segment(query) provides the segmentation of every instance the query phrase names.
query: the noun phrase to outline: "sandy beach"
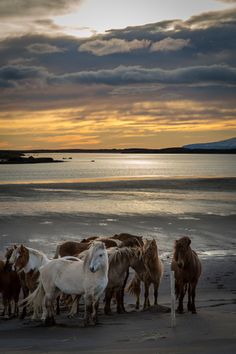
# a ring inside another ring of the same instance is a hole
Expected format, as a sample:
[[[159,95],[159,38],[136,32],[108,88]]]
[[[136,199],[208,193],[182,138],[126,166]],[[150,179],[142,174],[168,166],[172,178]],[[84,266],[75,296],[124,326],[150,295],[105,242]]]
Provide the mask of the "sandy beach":
[[[67,311],[56,317],[56,326],[48,328],[27,318],[23,320],[0,318],[0,353],[66,353],[70,352],[83,353],[151,353],[155,354],[174,353],[199,353],[203,354],[234,353],[236,346],[236,276],[235,203],[235,179],[224,179],[176,180],[162,180],[116,181],[94,183],[22,184],[0,185],[2,209],[0,219],[1,225],[0,250],[2,258],[5,247],[14,243],[18,244],[22,243],[45,252],[49,257],[53,257],[58,242],[68,239],[81,239],[92,235],[110,236],[116,233],[126,232],[156,239],[161,257],[164,263],[164,275],[159,291],[159,306],[137,311],[134,306],[136,300],[133,296],[125,294],[126,314],[116,314],[114,303],[112,316],[104,316],[102,298],[100,302],[99,317],[100,324],[95,327],[83,328],[83,307],[77,319],[67,319]],[[171,328],[170,303],[170,264],[174,240],[186,234],[192,239],[192,248],[197,251],[202,262],[203,271],[198,285],[196,299],[197,315],[186,312],[182,315],[176,314],[176,328]]]
[[[176,328],[171,328],[170,300],[169,260],[165,259],[165,271],[159,294],[159,302],[160,306],[138,311],[134,309],[134,298],[126,294],[125,301],[127,313],[120,315],[116,314],[114,308],[111,316],[105,316],[102,309],[103,305],[101,300],[100,307],[99,326],[83,328],[82,313],[76,319],[68,319],[65,312],[56,318],[57,325],[49,328],[33,322],[28,318],[24,320],[14,319],[8,320],[0,319],[0,345],[1,353],[65,353],[69,352],[82,353],[151,353],[155,354],[174,353],[191,353],[216,354],[224,352],[228,354],[235,352],[236,342],[236,331],[235,327],[236,313],[236,278],[235,273],[236,257],[229,256],[227,257],[216,256],[202,258],[203,272],[197,291],[196,303],[198,312],[196,316],[186,311],[183,315],[176,315]]]

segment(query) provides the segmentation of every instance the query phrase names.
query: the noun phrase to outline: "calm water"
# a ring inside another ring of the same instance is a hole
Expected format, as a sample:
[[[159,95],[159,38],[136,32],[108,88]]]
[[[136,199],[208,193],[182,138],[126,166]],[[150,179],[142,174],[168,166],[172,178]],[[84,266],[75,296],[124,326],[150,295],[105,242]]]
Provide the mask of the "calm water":
[[[0,165],[0,248],[12,243],[24,243],[53,254],[56,245],[60,240],[77,239],[94,235],[111,235],[122,232],[127,232],[157,238],[162,251],[171,250],[174,239],[182,235],[189,235],[202,251],[227,250],[235,249],[236,209],[236,157],[232,155],[142,155],[117,154],[54,154],[55,159],[64,159],[65,163],[25,165]]]
[[[65,161],[64,163],[47,164],[13,165],[0,165],[0,183],[13,182],[20,183],[24,182],[49,181],[61,182],[66,181],[82,181],[85,179],[99,179],[110,178],[119,179],[123,178],[152,177],[156,178],[193,177],[236,177],[236,155],[191,155],[169,154],[154,155],[150,154],[54,154],[46,155],[42,154],[34,155],[35,156],[48,156]]]

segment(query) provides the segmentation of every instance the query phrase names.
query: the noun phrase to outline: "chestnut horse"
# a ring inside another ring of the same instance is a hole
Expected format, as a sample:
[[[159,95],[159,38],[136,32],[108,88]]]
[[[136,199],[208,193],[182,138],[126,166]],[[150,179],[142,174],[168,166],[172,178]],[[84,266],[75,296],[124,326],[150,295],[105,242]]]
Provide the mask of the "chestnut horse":
[[[128,288],[128,291],[136,295],[136,309],[139,309],[140,304],[141,282],[143,282],[145,290],[144,297],[144,303],[143,308],[150,307],[149,294],[149,289],[151,284],[153,284],[154,290],[154,305],[157,305],[158,291],[159,287],[163,274],[163,264],[160,258],[159,258],[157,245],[155,240],[149,240],[145,239],[143,244],[142,251],[142,257],[144,265],[142,272],[136,273],[133,279]]]
[[[189,312],[190,311],[194,314],[196,314],[195,300],[196,288],[199,278],[201,274],[201,263],[196,252],[192,250],[190,246],[191,242],[190,237],[183,237],[175,241],[174,252],[171,267],[175,274],[175,287],[176,297],[179,301],[178,305],[177,312],[183,314],[183,300],[187,290],[188,290],[188,302],[187,306]]]
[[[72,256],[77,256],[84,251],[88,249],[94,240],[103,242],[105,244],[106,248],[119,246],[122,243],[118,240],[112,240],[111,238],[99,237],[95,236],[87,239],[83,239],[81,242],[77,241],[66,241],[61,244],[57,245],[56,252],[54,258],[55,259],[59,257]]]
[[[2,293],[3,305],[4,307],[3,314],[5,317],[9,316],[10,318],[11,314],[11,301],[14,301],[14,315],[17,316],[18,314],[18,306],[19,296],[21,288],[21,285],[20,280],[18,274],[14,271],[7,269],[6,264],[4,261],[0,260],[0,293]]]

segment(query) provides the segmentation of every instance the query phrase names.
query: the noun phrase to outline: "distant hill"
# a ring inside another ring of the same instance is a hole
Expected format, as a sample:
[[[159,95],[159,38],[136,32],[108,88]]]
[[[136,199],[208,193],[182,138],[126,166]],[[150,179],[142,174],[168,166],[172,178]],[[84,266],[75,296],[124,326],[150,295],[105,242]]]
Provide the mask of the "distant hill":
[[[216,142],[204,143],[192,144],[183,146],[184,149],[197,150],[201,149],[202,150],[227,150],[236,149],[236,137],[233,138],[221,141]]]

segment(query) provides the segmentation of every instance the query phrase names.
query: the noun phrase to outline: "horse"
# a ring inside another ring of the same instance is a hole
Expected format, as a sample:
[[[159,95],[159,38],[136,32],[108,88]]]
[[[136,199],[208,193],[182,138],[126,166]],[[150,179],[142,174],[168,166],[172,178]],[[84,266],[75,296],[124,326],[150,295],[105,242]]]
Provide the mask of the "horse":
[[[195,314],[197,314],[195,304],[196,288],[199,278],[201,274],[201,263],[197,254],[194,250],[190,248],[191,241],[189,237],[185,236],[175,241],[173,257],[171,265],[171,269],[174,271],[175,277],[175,287],[176,297],[179,301],[178,305],[177,312],[181,314],[183,313],[183,300],[187,290],[188,290],[188,302],[187,306],[188,310]]]
[[[84,259],[84,260],[77,259],[77,261],[62,258],[54,259],[40,268],[39,284],[37,288],[25,301],[28,304],[34,307],[34,312],[38,314],[38,310],[42,308],[43,310],[42,319],[46,325],[52,325],[55,323],[53,307],[53,301],[59,290],[65,294],[84,295],[85,303],[85,308],[84,323],[86,327],[90,322],[95,325],[97,322],[97,316],[99,299],[106,287],[108,282],[108,258],[107,251],[103,242],[94,241],[91,245]]]
[[[11,302],[13,299],[14,303],[14,316],[18,316],[18,306],[19,296],[21,288],[21,285],[20,280],[18,274],[14,271],[10,270],[6,268],[6,262],[0,260],[0,293],[2,293],[3,304],[4,308],[3,313],[2,315],[6,317],[6,318],[11,316]]]
[[[122,242],[121,247],[142,247],[143,245],[143,243],[142,236],[131,235],[131,234],[126,233],[122,233],[120,234],[116,234],[110,238],[112,239],[119,240]]]
[[[158,291],[159,287],[163,274],[164,267],[162,262],[158,255],[158,250],[156,242],[154,239],[152,240],[145,239],[143,244],[142,251],[142,255],[144,266],[142,272],[136,273],[133,279],[128,288],[128,291],[136,295],[136,309],[139,309],[140,305],[141,282],[143,282],[145,290],[144,293],[144,300],[143,309],[150,307],[149,294],[149,289],[151,284],[153,284],[154,290],[154,305],[157,305]]]
[[[144,266],[141,253],[139,248],[135,247],[123,247],[119,248],[112,248],[108,249],[109,263],[108,283],[107,287],[105,291],[105,305],[104,310],[105,314],[110,314],[111,310],[110,303],[113,295],[115,292],[117,304],[117,313],[122,313],[126,312],[124,305],[124,291],[125,287],[129,274],[129,267],[131,267],[139,274],[144,271]]]
[[[106,244],[106,248],[117,246],[117,245],[121,243],[118,241],[112,240],[108,238],[100,238],[96,236],[92,237],[87,239],[88,240],[85,239],[80,242],[78,241],[66,241],[61,244],[57,245],[56,252],[54,258],[55,259],[59,257],[70,256],[77,256],[82,252],[88,249],[93,241],[96,240],[101,241]]]
[[[23,245],[19,245],[21,246],[14,246],[14,249],[11,256],[9,260],[9,263],[13,265],[13,269],[19,272],[23,270],[26,274],[33,270],[34,271],[38,271],[40,267],[50,262],[50,259],[42,252],[32,248],[26,247]]]
[[[37,284],[39,276],[39,268],[49,262],[50,260],[44,253],[35,249],[27,247],[23,245],[18,246],[14,245],[12,249],[8,249],[5,256],[8,258],[8,262],[12,267],[12,268],[18,272],[20,279],[22,287],[23,293],[23,298],[26,298],[30,292],[32,292],[37,288]],[[26,314],[26,308],[23,308],[22,315],[21,313],[21,318],[24,318]],[[59,302],[57,308],[57,312],[59,312]]]

